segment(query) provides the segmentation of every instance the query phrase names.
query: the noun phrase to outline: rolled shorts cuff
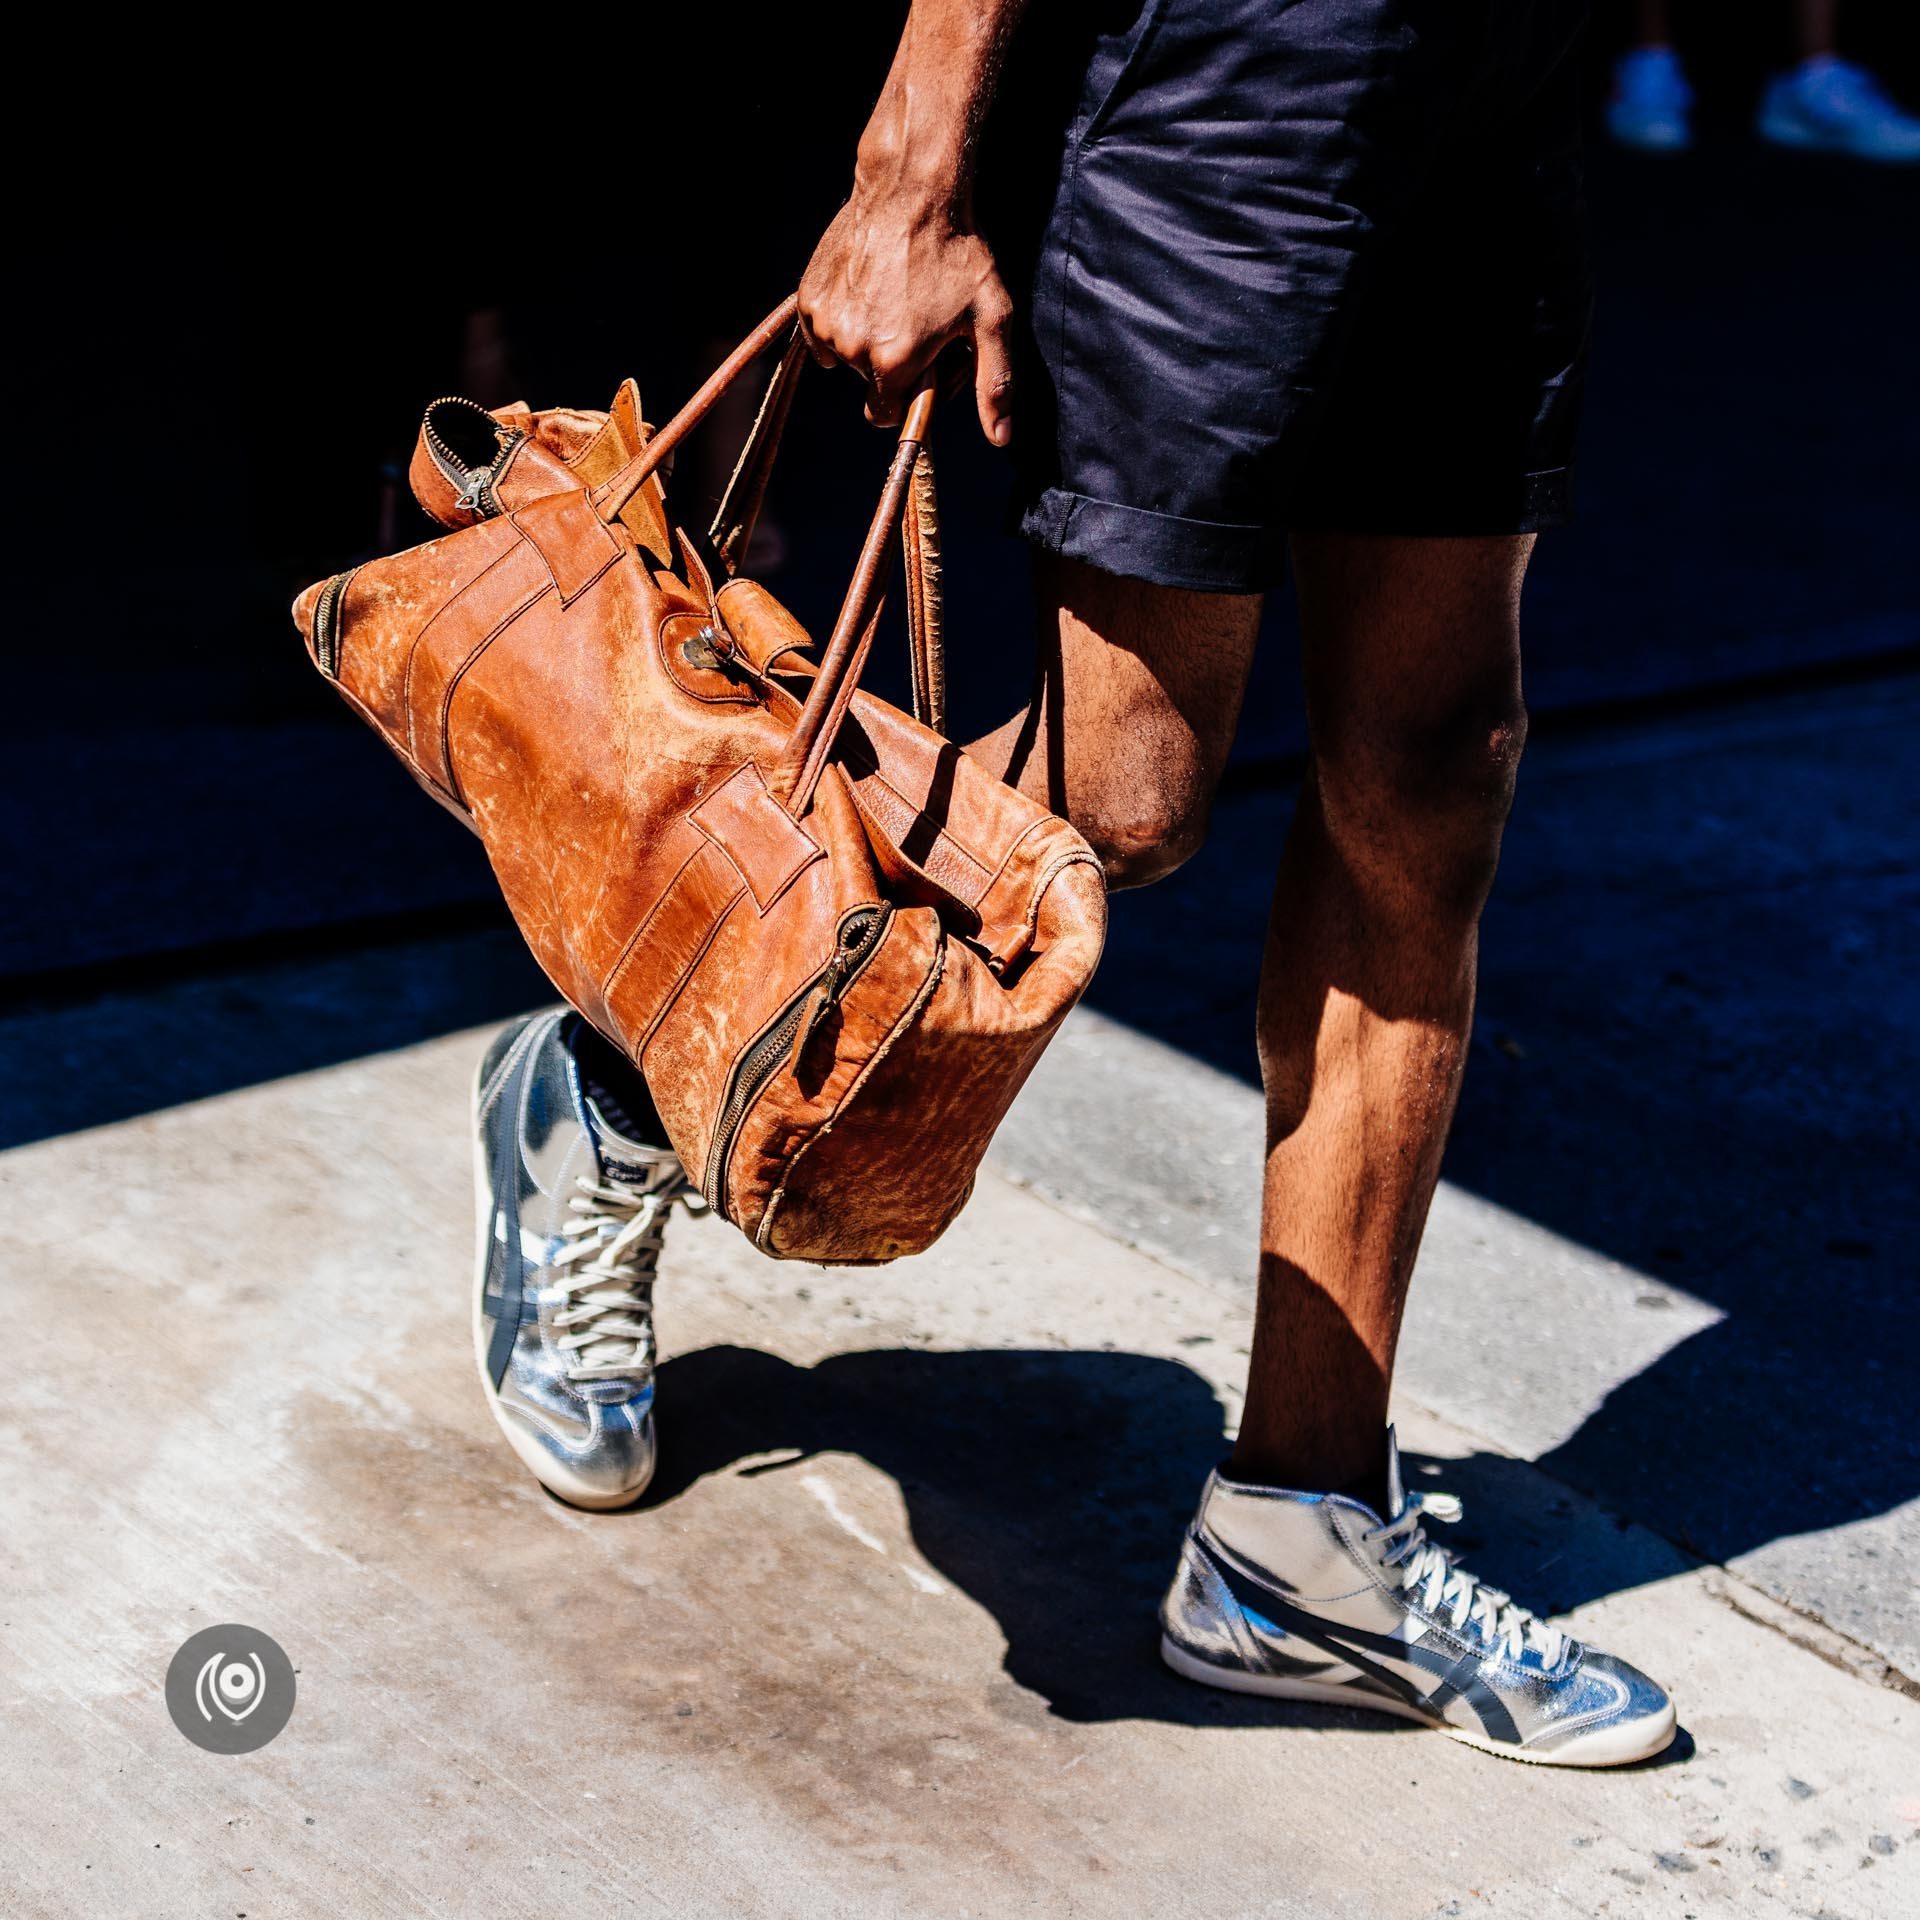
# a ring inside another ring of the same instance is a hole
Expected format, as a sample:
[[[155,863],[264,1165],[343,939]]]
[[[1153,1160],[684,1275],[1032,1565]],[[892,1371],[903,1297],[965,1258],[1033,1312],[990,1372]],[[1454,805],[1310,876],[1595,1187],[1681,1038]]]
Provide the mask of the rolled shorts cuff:
[[[1262,525],[1210,522],[1121,505],[1057,488],[1049,488],[1015,506],[1014,525],[1025,538],[1042,548],[1114,574],[1169,587],[1225,593],[1262,593],[1280,584],[1286,573],[1286,531]]]
[[[1476,489],[1442,502],[1430,491],[1400,500],[1376,490],[1351,500],[1328,496],[1313,510],[1294,513],[1287,526],[1217,522],[1134,508],[1052,486],[1014,507],[1015,529],[1035,545],[1117,575],[1188,590],[1229,593],[1260,593],[1279,587],[1287,573],[1287,536],[1292,530],[1411,537],[1487,537],[1538,532],[1564,526],[1572,519],[1572,467],[1529,472],[1517,487]]]

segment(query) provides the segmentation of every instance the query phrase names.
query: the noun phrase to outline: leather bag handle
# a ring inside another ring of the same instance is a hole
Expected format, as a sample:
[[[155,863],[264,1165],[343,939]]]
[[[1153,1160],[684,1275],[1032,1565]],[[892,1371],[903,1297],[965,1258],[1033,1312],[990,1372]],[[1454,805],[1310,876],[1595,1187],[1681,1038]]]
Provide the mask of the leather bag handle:
[[[814,686],[783,764],[789,807],[796,816],[805,811],[865,665],[880,604],[878,584],[886,544],[898,524],[904,548],[913,712],[918,720],[944,735],[946,718],[943,601],[937,501],[931,456],[924,443],[935,394],[930,378],[911,402],[889,474]],[[743,555],[765,492],[807,351],[797,321],[797,295],[790,295],[735,348],[672,419],[588,498],[602,520],[610,522],[742,374],[789,328],[791,335],[769,384],[712,525],[713,542],[731,572]]]
[[[709,541],[732,575],[744,559],[762,504],[797,389],[799,376],[809,357],[802,331],[796,323],[786,349],[775,368],[709,529]]]
[[[943,594],[937,496],[931,450],[923,445],[916,459],[901,518],[913,713],[916,718],[943,736],[946,732]],[[798,327],[772,375],[709,532],[709,540],[731,575],[739,570],[765,494],[802,369],[809,359]]]
[[[947,732],[941,561],[937,495],[931,451],[923,446],[916,460],[902,516],[912,707],[915,717],[943,736]],[[787,348],[776,365],[709,530],[709,541],[730,575],[738,573],[756,524],[808,353],[803,333],[796,324]]]
[[[912,676],[912,705],[914,717],[942,736],[947,736],[943,582],[937,498],[931,452],[922,445],[916,456],[903,510],[902,527],[907,589],[906,606]]]
[[[797,319],[797,295],[790,295],[721,363],[677,414],[617,471],[587,496],[602,521],[610,524],[633,495],[680,444],[748,366],[772,345]]]
[[[806,811],[861,678],[878,621],[881,599],[880,583],[887,547],[902,519],[932,414],[936,389],[929,378],[910,403],[881,496],[813,685],[770,786],[796,819]]]

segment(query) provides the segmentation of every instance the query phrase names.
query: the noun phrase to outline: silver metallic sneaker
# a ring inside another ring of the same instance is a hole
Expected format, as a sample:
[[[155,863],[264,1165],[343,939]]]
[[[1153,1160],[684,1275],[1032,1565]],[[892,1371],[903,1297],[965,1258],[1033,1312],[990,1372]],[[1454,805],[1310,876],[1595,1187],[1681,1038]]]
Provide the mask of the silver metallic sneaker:
[[[1350,1497],[1242,1485],[1211,1475],[1162,1610],[1162,1658],[1182,1676],[1232,1691],[1381,1711],[1425,1724],[1481,1750],[1533,1763],[1593,1767],[1625,1765],[1660,1753],[1675,1735],[1675,1708],[1665,1691],[1635,1669],[1546,1625],[1459,1567],[1452,1553],[1427,1541],[1421,1516],[1449,1522],[1461,1517],[1459,1501],[1438,1492],[1405,1493],[1392,1429],[1388,1430],[1390,1520]]]
[[[589,1099],[574,1052],[579,1016],[557,1009],[513,1023],[493,1042],[479,1068],[474,1097],[478,1247],[473,1319],[476,1360],[494,1417],[518,1455],[545,1486],[575,1506],[601,1510],[628,1505],[646,1489],[655,1466],[653,1284],[667,1216],[676,1203],[702,1210],[674,1153],[621,1138]]]

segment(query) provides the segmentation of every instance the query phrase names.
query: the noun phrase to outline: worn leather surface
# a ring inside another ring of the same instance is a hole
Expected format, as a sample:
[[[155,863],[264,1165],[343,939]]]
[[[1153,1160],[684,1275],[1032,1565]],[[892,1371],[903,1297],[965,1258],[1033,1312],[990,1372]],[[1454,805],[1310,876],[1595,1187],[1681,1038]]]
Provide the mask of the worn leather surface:
[[[928,1246],[962,1207],[990,1137],[1039,1054],[1092,975],[1105,933],[1105,889],[1095,857],[1071,825],[1000,782],[930,727],[859,690],[888,543],[907,506],[916,690],[940,711],[938,567],[921,546],[933,516],[922,406],[911,420],[835,630],[816,666],[804,628],[762,585],[731,573],[745,545],[799,361],[788,352],[716,543],[706,549],[673,527],[659,466],[667,451],[753,357],[744,348],[657,437],[645,426],[630,382],[608,412],[499,410],[501,461],[479,505],[422,448],[413,466],[421,503],[449,532],[346,575],[316,639],[324,582],[302,593],[293,612],[317,663],[427,789],[480,834],[518,926],[557,989],[644,1071],[678,1153],[724,1212],[771,1254],[835,1262],[884,1260]],[[754,336],[776,339],[792,303]]]

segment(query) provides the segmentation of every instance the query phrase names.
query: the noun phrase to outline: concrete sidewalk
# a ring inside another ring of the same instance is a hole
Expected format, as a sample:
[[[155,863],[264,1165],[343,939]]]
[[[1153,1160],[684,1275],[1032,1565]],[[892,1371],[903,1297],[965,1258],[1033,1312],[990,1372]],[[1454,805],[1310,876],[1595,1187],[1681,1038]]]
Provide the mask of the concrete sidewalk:
[[[483,1041],[471,1033],[30,1146],[0,1158],[5,1294],[19,1358],[0,1424],[0,1777],[13,1815],[0,1830],[0,1913],[23,1916],[531,1915],[573,1910],[688,1915],[1281,1915],[1906,1914],[1920,1903],[1920,1705],[1752,1587],[1587,1504],[1480,1433],[1406,1404],[1399,1418],[1422,1478],[1466,1494],[1472,1564],[1525,1597],[1589,1595],[1573,1622],[1673,1685],[1686,1732],[1666,1763],[1610,1776],[1521,1769],[1388,1722],[1251,1703],[1182,1684],[1157,1665],[1151,1615],[1194,1493],[1230,1422],[1248,1321],[1238,1286],[1134,1249],[992,1171],[963,1222],[929,1256],[872,1273],[778,1267],[714,1222],[676,1226],[662,1293],[664,1470],[641,1511],[586,1517],[546,1499],[514,1465],[469,1376],[465,1081]],[[300,1668],[300,1703],[285,1735],[249,1759],[201,1754],[168,1723],[160,1686],[173,1649],[200,1626],[236,1619],[273,1633]],[[1044,1085],[1006,1140],[1011,1165],[1047,1134]]]

